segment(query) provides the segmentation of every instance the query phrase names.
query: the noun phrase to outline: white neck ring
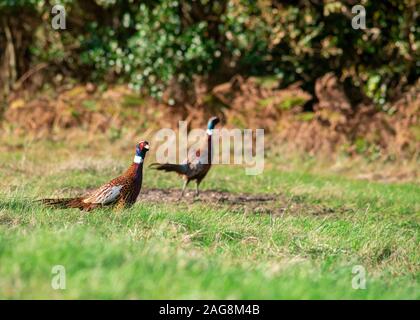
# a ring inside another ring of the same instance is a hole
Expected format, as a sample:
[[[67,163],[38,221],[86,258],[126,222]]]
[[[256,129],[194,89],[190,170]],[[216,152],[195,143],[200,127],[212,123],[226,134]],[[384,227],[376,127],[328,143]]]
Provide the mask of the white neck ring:
[[[137,155],[135,155],[133,162],[137,164],[143,163],[143,158]]]

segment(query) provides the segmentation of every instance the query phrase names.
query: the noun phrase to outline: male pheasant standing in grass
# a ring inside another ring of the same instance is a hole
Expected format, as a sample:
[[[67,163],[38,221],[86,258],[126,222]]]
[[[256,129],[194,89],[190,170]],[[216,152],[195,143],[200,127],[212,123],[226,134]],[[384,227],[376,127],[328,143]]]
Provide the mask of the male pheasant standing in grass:
[[[82,196],[73,198],[51,199],[42,199],[41,202],[47,205],[59,208],[77,208],[81,210],[89,211],[96,208],[106,206],[113,206],[117,209],[127,208],[134,204],[141,190],[143,173],[143,162],[147,152],[149,149],[149,143],[146,141],[141,141],[136,147],[136,152],[133,162],[124,174],[114,179],[97,189]]]
[[[155,163],[151,164],[151,167],[157,170],[162,170],[168,172],[175,172],[182,176],[184,180],[181,196],[182,198],[189,182],[192,180],[196,180],[196,196],[199,196],[199,185],[203,179],[204,179],[211,167],[212,161],[212,135],[215,127],[220,121],[218,117],[213,117],[209,119],[207,128],[206,135],[201,142],[200,146],[194,155],[189,157],[183,164],[163,164]]]

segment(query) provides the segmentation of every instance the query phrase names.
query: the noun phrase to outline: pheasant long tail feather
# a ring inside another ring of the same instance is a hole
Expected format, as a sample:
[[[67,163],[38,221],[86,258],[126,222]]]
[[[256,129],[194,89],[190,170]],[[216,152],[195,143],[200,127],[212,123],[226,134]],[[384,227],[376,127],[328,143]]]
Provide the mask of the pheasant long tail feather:
[[[76,208],[83,209],[86,204],[82,201],[84,199],[80,197],[78,198],[70,198],[50,199],[43,199],[37,200],[48,206],[59,208]]]
[[[186,174],[186,169],[187,169],[185,165],[175,164],[164,164],[154,163],[149,166],[149,167],[153,168],[151,169],[162,170],[168,172],[176,172],[180,174]]]

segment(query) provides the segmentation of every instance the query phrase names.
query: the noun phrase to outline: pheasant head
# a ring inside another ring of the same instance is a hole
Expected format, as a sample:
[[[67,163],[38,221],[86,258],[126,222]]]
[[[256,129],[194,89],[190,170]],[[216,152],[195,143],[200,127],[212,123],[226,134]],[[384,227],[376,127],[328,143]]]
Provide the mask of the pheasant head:
[[[146,141],[140,141],[136,146],[136,153],[134,159],[134,163],[135,163],[139,164],[143,162],[146,155],[150,147],[148,142]]]

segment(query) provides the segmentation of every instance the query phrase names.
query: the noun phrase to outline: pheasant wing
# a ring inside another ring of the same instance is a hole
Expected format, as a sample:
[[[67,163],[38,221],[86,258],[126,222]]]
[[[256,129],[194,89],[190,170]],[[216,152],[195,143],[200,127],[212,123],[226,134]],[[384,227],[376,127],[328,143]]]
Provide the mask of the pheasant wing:
[[[189,178],[193,178],[198,175],[203,171],[204,167],[204,165],[198,161],[194,161],[189,163],[188,164],[188,168],[187,175]]]
[[[83,199],[83,202],[86,203],[106,205],[111,204],[115,202],[120,198],[123,186],[122,184],[118,185],[114,184],[112,182],[107,184],[106,184],[88,195]]]
[[[209,164],[208,161],[208,151],[203,148],[199,148],[201,149],[196,150],[195,154],[190,154],[187,161],[187,176],[191,178],[193,178],[199,175],[204,172],[207,168]]]

